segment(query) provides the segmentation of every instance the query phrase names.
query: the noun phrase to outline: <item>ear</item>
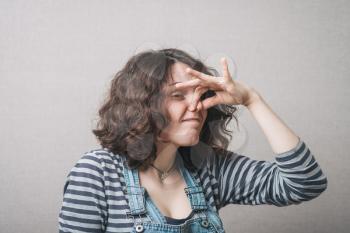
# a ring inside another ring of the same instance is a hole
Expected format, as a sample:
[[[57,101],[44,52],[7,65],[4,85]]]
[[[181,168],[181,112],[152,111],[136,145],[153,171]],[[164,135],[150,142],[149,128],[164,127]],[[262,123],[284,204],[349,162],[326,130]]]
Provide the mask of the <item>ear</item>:
[[[155,142],[165,143],[169,143],[170,141],[166,139],[166,137],[165,133],[161,133],[163,132],[159,133],[162,135],[158,135],[156,138],[157,141]]]

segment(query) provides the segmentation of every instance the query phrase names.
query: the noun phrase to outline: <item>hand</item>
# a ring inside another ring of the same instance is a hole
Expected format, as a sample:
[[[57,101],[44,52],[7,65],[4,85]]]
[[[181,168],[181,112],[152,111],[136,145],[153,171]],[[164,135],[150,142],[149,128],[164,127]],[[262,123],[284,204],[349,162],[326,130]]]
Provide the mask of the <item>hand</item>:
[[[231,76],[229,71],[227,62],[226,58],[222,58],[221,62],[223,69],[223,77],[217,77],[208,75],[190,68],[187,68],[186,71],[187,72],[195,77],[195,79],[185,82],[175,84],[175,88],[196,87],[195,92],[197,99],[193,102],[197,103],[201,95],[210,89],[214,91],[216,95],[209,98],[203,100],[202,103],[205,109],[208,109],[213,106],[220,104],[237,105],[241,105],[248,106],[258,95],[256,91],[252,88],[242,82],[238,80],[234,81]]]

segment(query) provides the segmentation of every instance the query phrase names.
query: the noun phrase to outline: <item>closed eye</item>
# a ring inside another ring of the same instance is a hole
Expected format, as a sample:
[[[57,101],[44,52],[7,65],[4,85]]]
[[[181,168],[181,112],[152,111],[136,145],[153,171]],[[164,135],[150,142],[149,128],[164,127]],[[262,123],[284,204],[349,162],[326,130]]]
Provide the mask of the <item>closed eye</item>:
[[[209,94],[211,94],[210,91],[206,91],[208,92],[203,93],[200,98],[200,100],[203,100],[212,96]],[[175,93],[171,95],[171,97],[178,98],[184,98],[184,94],[180,93]]]
[[[175,97],[176,98],[185,96],[183,94],[179,93],[174,93],[176,94],[172,94],[171,97]]]

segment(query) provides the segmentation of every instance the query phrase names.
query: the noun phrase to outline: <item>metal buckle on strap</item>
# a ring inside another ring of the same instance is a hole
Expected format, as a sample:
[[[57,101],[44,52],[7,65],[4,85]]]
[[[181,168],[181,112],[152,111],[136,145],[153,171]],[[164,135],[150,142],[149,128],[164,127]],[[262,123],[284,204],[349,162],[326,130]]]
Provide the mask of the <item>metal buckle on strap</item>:
[[[129,211],[127,211],[126,214],[127,218],[131,218],[134,223],[134,227],[136,232],[142,232],[144,231],[144,227],[143,226],[141,214],[136,215],[140,218],[136,219],[135,220],[135,216]]]
[[[208,228],[209,224],[208,220],[204,219],[201,221],[201,225],[206,228]]]
[[[141,222],[137,223],[136,223],[134,227],[135,227],[135,231],[138,232],[143,232],[144,228]]]

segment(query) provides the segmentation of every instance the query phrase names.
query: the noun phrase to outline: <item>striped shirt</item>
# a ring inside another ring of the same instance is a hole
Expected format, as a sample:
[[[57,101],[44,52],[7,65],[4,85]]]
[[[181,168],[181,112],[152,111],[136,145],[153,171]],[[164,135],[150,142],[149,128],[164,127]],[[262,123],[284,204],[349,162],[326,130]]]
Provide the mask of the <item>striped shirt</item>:
[[[210,156],[205,165],[198,169],[195,178],[203,188],[206,199],[210,206],[216,211],[228,204],[258,205],[263,204],[274,205],[280,207],[296,204],[316,198],[327,188],[327,179],[306,144],[299,138],[298,144],[292,149],[286,152],[277,154],[273,162],[254,160],[248,157],[231,151],[219,156]],[[71,170],[68,176],[64,188],[63,200],[59,215],[59,232],[131,232],[133,227],[133,220],[127,217],[126,212],[130,209],[123,191],[125,186],[123,174],[123,165],[121,155],[112,153],[106,148],[100,148],[85,153]]]

